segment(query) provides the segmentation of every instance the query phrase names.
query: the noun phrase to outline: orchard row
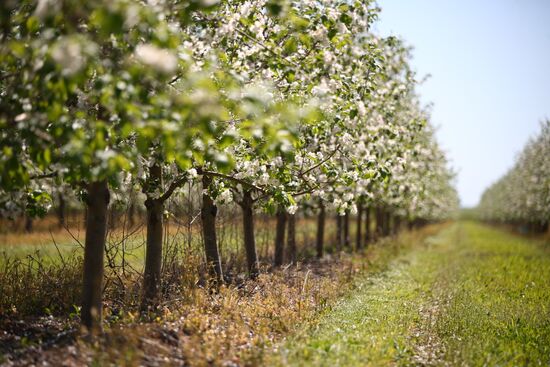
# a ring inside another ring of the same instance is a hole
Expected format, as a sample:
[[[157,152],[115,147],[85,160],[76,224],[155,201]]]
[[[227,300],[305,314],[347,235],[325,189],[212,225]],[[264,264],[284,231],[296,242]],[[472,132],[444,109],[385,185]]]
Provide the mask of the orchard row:
[[[43,215],[51,205],[53,193],[61,187],[74,189],[87,207],[83,286],[82,323],[92,330],[101,324],[103,261],[110,194],[142,192],[147,215],[147,237],[143,292],[144,310],[158,303],[166,200],[181,195],[182,187],[190,181],[202,183],[201,214],[206,261],[213,279],[223,281],[216,240],[216,206],[233,201],[242,208],[244,239],[250,275],[254,277],[258,271],[254,237],[254,213],[263,210],[277,215],[282,223],[306,206],[320,214],[329,211],[345,217],[367,208],[377,208],[380,218],[392,216],[392,222],[441,220],[448,216],[459,203],[445,155],[436,143],[428,112],[419,102],[415,88],[418,82],[409,64],[410,50],[396,37],[381,38],[370,30],[380,11],[371,1],[299,1],[269,0],[239,1],[174,0],[162,1],[41,1],[2,2],[0,101],[0,207],[5,217],[26,209],[28,215]]]
[[[508,173],[486,190],[483,195],[478,209],[483,219],[496,222],[518,224],[530,227],[535,230],[543,230],[548,227],[550,220],[550,120],[546,120],[541,125],[541,130],[539,134],[528,142],[519,156],[515,164]]]

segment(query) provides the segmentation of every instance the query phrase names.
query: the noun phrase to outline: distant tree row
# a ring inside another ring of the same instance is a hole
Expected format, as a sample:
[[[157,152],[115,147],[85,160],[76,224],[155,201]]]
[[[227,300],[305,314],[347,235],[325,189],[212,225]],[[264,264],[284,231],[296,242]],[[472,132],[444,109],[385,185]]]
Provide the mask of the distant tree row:
[[[541,231],[548,229],[550,218],[550,120],[546,120],[541,125],[541,130],[537,136],[529,140],[513,166],[505,175],[485,191],[478,208],[479,214],[484,219],[489,221],[522,225],[524,230]]]
[[[142,308],[146,311],[158,303],[166,204],[189,181],[202,183],[201,218],[206,264],[215,283],[224,281],[216,237],[216,206],[233,201],[242,209],[244,244],[250,277],[255,278],[259,270],[254,237],[254,214],[261,210],[277,216],[274,265],[283,263],[283,240],[286,224],[292,234],[296,212],[305,206],[318,213],[317,256],[323,256],[326,211],[339,214],[339,233],[345,233],[350,214],[361,218],[375,215],[387,234],[392,223],[446,219],[458,203],[446,157],[436,144],[428,113],[420,104],[414,88],[418,83],[409,65],[409,51],[399,39],[378,37],[369,30],[379,11],[372,1],[292,1],[276,0],[226,1],[175,0],[144,3],[130,0],[63,1],[25,1],[1,3],[0,104],[0,206],[5,216],[23,209],[30,215],[43,215],[51,205],[53,193],[61,187],[70,187],[87,207],[83,284],[82,323],[91,330],[101,326],[103,263],[110,197],[114,191],[130,196],[143,192],[147,231]]]

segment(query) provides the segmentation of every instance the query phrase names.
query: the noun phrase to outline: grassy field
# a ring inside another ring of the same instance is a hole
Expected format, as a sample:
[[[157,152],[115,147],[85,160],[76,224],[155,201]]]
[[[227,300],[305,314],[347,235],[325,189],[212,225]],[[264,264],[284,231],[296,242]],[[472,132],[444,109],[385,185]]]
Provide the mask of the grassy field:
[[[358,280],[355,290],[325,313],[311,326],[286,341],[269,360],[270,364],[287,365],[320,365],[324,366],[345,365],[418,365],[521,366],[525,365],[546,366],[550,364],[550,247],[538,241],[525,239],[502,231],[471,222],[459,222],[430,238],[425,243],[394,260],[387,271],[375,276]]]
[[[80,267],[60,268],[55,273],[27,272],[28,281],[19,279],[13,282],[23,285],[10,294],[18,310],[13,311],[8,297],[2,298],[8,318],[0,319],[0,365],[7,361],[17,361],[21,365],[48,363],[52,365],[72,364],[77,365],[180,365],[201,366],[266,365],[264,359],[285,336],[293,334],[316,319],[320,313],[343,296],[353,291],[354,279],[383,272],[397,255],[422,243],[425,238],[438,232],[448,224],[436,224],[371,243],[366,251],[328,256],[320,261],[313,261],[262,273],[257,280],[226,285],[216,292],[185,279],[196,274],[192,259],[187,259],[181,266],[188,266],[166,294],[162,313],[152,320],[139,318],[132,296],[139,295],[139,288],[128,286],[126,298],[119,295],[120,287],[116,287],[116,277],[108,277],[104,306],[105,334],[95,343],[90,344],[80,339],[77,332],[78,323],[64,305],[77,304],[80,278]],[[17,316],[33,315],[45,307],[55,311],[54,315],[40,318],[32,317],[24,322],[19,322]],[[0,294],[7,295],[2,285],[9,287],[13,278],[1,280],[4,274],[0,271]],[[42,350],[39,346],[63,339],[63,344],[55,342]],[[125,302],[126,310],[120,312],[119,302]]]
[[[92,359],[99,364],[138,365],[151,358],[177,364],[184,360],[190,365],[274,365],[349,366],[362,365],[545,366],[550,364],[550,246],[541,240],[529,239],[473,222],[462,221],[430,226],[371,244],[366,252],[350,254],[265,273],[257,281],[224,287],[218,294],[197,286],[196,271],[201,259],[184,258],[185,271],[191,278],[180,279],[165,301],[164,313],[152,322],[139,323],[135,312],[115,313],[119,301],[133,307],[139,283],[127,283],[128,294],[121,296],[114,277],[109,278],[104,309],[108,322],[102,347],[97,350],[75,339],[67,345],[54,346],[45,353],[27,353],[25,344],[41,343],[42,332],[21,342],[14,336],[27,335],[20,324],[13,326],[8,316],[4,325],[14,338],[4,348],[10,360],[24,355],[57,364],[76,345],[78,352],[71,355],[76,365]],[[13,279],[0,271],[0,294],[7,295],[9,289],[15,310],[5,301],[5,314],[25,315],[48,308],[56,315],[57,319],[39,319],[28,325],[31,330],[48,329],[48,335],[75,329],[76,323],[67,314],[70,305],[79,303],[80,268],[78,264],[65,267],[57,263],[55,246],[47,243],[25,245],[26,237],[19,237],[20,245],[12,244],[11,257],[25,258],[35,245],[52,252],[53,273],[40,268],[17,275],[18,288],[8,288]],[[152,347],[141,351],[143,339]],[[238,241],[238,235],[230,235],[226,241]],[[119,340],[116,348],[108,347],[114,339]],[[174,336],[174,340],[162,337],[167,333]],[[141,236],[135,233],[136,243]]]

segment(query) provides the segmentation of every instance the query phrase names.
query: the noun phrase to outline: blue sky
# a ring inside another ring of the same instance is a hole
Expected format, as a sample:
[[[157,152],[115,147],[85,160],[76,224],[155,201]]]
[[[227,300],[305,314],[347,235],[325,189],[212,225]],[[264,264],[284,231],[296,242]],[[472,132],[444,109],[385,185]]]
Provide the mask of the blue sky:
[[[432,122],[439,127],[438,139],[458,172],[457,186],[463,206],[475,206],[485,188],[505,173],[513,164],[515,158],[529,138],[539,132],[539,122],[544,118],[550,118],[550,0],[378,0],[382,12],[375,28],[383,36],[396,35],[405,39],[414,48],[412,65],[420,75],[432,75],[419,89],[423,103],[433,103]]]

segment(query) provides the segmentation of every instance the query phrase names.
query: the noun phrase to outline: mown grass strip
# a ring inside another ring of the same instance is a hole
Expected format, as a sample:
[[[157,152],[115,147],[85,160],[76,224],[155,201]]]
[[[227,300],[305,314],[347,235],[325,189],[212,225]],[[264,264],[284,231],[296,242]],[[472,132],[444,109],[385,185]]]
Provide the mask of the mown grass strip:
[[[360,279],[357,287],[349,297],[343,299],[324,315],[314,327],[289,340],[276,355],[273,363],[283,365],[316,365],[324,366],[347,365],[381,365],[394,362],[411,363],[414,355],[414,340],[410,333],[417,328],[422,318],[420,309],[423,302],[430,298],[432,286],[436,280],[438,258],[448,251],[449,239],[457,229],[455,224],[434,237],[430,237],[421,245],[392,262],[388,270],[372,277]]]
[[[389,270],[373,277],[362,279],[353,293],[338,303],[313,326],[284,343],[273,357],[272,363],[283,365],[318,365],[322,366],[381,365],[546,365],[550,364],[550,253],[548,246],[495,229],[471,222],[462,222],[451,226],[393,262]]]
[[[436,331],[446,345],[445,359],[452,364],[514,366],[539,365],[550,366],[550,247],[541,243],[485,226],[469,222],[462,225],[460,246],[457,250],[457,260],[454,267],[456,274],[440,291],[441,297],[446,296],[447,303],[435,326]]]

